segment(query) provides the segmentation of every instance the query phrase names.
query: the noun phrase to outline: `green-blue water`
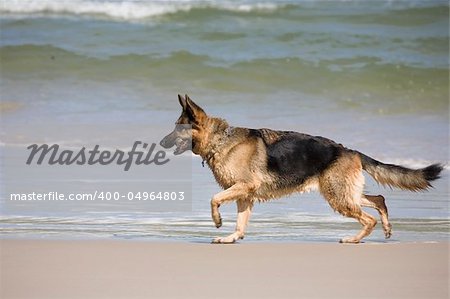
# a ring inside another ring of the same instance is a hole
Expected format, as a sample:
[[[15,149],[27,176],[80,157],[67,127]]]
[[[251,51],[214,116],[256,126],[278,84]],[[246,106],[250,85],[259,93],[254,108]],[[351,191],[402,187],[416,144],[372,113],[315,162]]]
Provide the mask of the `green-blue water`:
[[[65,127],[81,124],[95,125],[148,126],[160,122],[175,123],[179,110],[176,93],[187,93],[210,113],[226,118],[234,125],[295,130],[328,137],[383,161],[418,167],[434,162],[448,163],[449,121],[449,1],[245,1],[157,1],[87,0],[59,1],[55,0],[19,1],[2,0],[0,4],[0,99],[2,160],[9,159],[6,149],[27,146],[35,137],[34,127],[51,127],[45,141],[69,144],[81,142],[64,133]],[[204,240],[217,233],[209,218],[209,198],[219,190],[207,168],[193,167],[194,212],[182,214],[132,215],[79,215],[73,219],[63,215],[48,215],[43,211],[28,215],[2,213],[0,228],[4,236],[109,237],[145,239],[151,238]],[[333,213],[318,195],[303,195],[257,207],[249,231],[250,239],[335,241],[358,226]],[[380,189],[370,180],[367,188],[372,192],[382,193],[389,197],[394,228],[399,230],[397,240],[442,240],[448,238],[448,169],[441,180],[429,193],[414,194]],[[234,207],[224,207],[226,232],[233,229]],[[373,239],[382,240],[380,228]],[[193,165],[201,165],[196,158]]]

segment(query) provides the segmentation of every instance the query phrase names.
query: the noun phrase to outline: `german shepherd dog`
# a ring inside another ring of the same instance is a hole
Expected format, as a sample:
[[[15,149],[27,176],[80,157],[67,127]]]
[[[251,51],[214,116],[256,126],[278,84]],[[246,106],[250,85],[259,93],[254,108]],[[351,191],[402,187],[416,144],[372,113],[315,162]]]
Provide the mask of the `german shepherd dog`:
[[[340,243],[358,243],[371,233],[377,222],[374,217],[362,210],[362,206],[376,209],[380,216],[386,239],[391,236],[391,225],[388,218],[388,210],[383,196],[363,194],[364,181],[363,170],[370,174],[378,183],[406,190],[419,191],[431,187],[430,182],[437,179],[444,166],[440,164],[434,164],[421,169],[411,169],[396,165],[382,163],[357,151],[349,149],[324,137],[312,136],[291,131],[277,131],[269,129],[253,129],[230,126],[224,119],[209,116],[187,96],[177,95],[183,111],[177,121],[175,130],[159,142],[165,148],[176,146],[174,154],[180,154],[189,149],[195,154],[200,155],[212,171],[217,182],[224,190],[213,196],[210,203],[212,218],[217,228],[221,227],[222,221],[218,208],[223,204],[236,201],[238,213],[235,232],[225,237],[213,239],[212,243],[232,243],[244,238],[244,233],[249,220],[254,203],[277,198],[296,192],[304,192],[318,189],[334,210],[345,216],[356,219],[362,226],[362,230],[354,236],[341,239]]]

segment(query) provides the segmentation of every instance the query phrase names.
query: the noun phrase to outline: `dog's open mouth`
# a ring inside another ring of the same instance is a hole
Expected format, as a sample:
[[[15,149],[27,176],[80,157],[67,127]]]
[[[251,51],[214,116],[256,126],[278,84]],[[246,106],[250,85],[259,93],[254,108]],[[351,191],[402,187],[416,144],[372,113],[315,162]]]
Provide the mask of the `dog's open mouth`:
[[[174,152],[175,155],[177,155],[181,154],[187,150],[189,150],[191,147],[191,143],[192,145],[191,139],[187,139],[177,138],[175,141],[176,148]]]

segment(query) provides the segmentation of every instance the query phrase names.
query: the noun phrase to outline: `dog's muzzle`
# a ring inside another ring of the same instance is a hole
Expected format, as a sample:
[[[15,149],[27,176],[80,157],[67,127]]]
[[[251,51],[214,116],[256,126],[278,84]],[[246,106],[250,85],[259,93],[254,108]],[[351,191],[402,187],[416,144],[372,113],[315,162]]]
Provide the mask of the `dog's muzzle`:
[[[174,153],[176,155],[182,154],[184,152],[191,149],[192,145],[192,141],[191,138],[185,139],[182,138],[177,136],[176,137],[177,133],[176,130],[165,137],[160,141],[160,145],[164,148],[168,149],[174,146],[176,146]]]

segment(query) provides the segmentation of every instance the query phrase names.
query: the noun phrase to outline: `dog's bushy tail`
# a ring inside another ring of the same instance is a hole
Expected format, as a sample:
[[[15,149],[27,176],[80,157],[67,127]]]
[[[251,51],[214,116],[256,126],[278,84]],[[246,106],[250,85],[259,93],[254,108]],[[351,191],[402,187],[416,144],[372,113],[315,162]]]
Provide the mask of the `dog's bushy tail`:
[[[379,183],[385,186],[396,187],[404,190],[417,191],[425,190],[432,187],[431,182],[441,177],[440,174],[443,169],[443,165],[439,164],[433,164],[424,168],[418,169],[410,169],[405,167],[392,164],[385,164],[363,154],[358,152],[361,158],[362,168],[367,172]]]

